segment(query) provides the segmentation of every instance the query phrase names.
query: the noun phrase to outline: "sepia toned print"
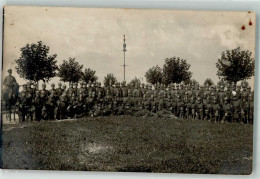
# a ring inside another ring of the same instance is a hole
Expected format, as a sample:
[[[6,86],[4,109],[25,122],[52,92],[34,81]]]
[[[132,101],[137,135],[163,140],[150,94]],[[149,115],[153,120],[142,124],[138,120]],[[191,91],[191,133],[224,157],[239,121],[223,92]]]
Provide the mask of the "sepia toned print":
[[[140,9],[115,9],[5,6],[4,10],[4,26],[1,113],[2,124],[1,168],[10,169],[101,171],[134,172],[185,173],[231,174],[252,174],[252,163],[254,108],[255,33],[255,13],[250,11],[241,12],[221,11],[187,11]]]

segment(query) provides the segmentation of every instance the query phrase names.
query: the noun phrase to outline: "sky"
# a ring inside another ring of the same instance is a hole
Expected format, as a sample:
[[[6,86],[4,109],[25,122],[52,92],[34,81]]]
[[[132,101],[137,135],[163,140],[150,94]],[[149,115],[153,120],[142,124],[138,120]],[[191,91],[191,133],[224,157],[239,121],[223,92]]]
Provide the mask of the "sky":
[[[136,77],[140,79],[145,83],[145,72],[150,68],[157,65],[163,67],[165,58],[178,57],[185,59],[191,66],[192,78],[202,84],[206,78],[210,78],[216,83],[219,79],[217,75],[216,63],[223,51],[233,49],[239,47],[243,50],[249,50],[255,55],[255,12],[207,11],[154,10],[149,9],[75,8],[39,7],[24,7],[6,6],[4,17],[4,37],[3,76],[7,76],[7,70],[11,68],[15,77],[20,85],[26,82],[20,78],[15,69],[16,64],[15,60],[19,58],[21,53],[20,49],[28,43],[36,43],[41,40],[45,44],[50,47],[50,54],[57,54],[57,63],[58,65],[72,57],[86,68],[90,68],[95,70],[99,81],[103,82],[105,76],[109,73],[113,73],[119,81],[123,81],[123,38],[125,33],[127,46],[126,59],[126,80],[127,82]],[[59,78],[55,77],[49,82],[48,86],[52,83],[58,83]],[[248,81],[253,88],[254,77]],[[252,25],[248,25],[251,19]],[[241,26],[245,26],[243,31]]]

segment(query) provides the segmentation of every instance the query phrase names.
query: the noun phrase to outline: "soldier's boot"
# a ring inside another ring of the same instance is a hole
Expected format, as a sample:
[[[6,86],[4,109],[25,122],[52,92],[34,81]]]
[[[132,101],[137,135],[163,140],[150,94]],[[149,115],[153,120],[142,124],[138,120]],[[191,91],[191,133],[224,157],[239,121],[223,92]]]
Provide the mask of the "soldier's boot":
[[[208,110],[205,110],[205,117],[202,119],[207,120],[208,120]]]
[[[36,121],[36,111],[33,111],[32,114],[32,121]]]
[[[221,121],[219,122],[224,123],[226,119],[226,116],[224,115],[221,120]]]

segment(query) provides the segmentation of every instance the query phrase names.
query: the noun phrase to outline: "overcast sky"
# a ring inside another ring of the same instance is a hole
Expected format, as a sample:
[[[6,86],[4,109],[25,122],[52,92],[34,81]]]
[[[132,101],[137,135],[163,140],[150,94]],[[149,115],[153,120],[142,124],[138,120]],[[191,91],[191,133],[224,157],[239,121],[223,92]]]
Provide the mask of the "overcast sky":
[[[84,68],[91,68],[95,70],[100,82],[103,82],[104,76],[109,73],[113,73],[119,81],[123,81],[123,68],[119,65],[123,65],[123,35],[126,35],[127,52],[126,53],[126,81],[129,81],[135,77],[141,78],[145,82],[144,74],[151,67],[156,65],[163,66],[164,59],[176,56],[185,59],[191,64],[190,71],[194,74],[191,76],[202,84],[206,78],[211,78],[215,83],[219,80],[216,74],[216,63],[222,52],[229,49],[240,47],[244,50],[250,50],[254,56],[255,44],[255,13],[251,12],[187,11],[162,10],[110,9],[76,8],[34,7],[5,7],[4,30],[4,55],[3,76],[5,76],[7,69],[12,68],[14,72],[13,73],[19,84],[23,84],[25,81],[19,77],[15,70],[16,64],[14,60],[19,58],[20,54],[20,48],[28,44],[35,43],[40,40],[50,47],[50,54],[57,54],[57,60],[59,65],[70,57],[75,57],[78,62],[84,65]],[[55,77],[50,82],[58,82],[59,78]],[[249,26],[250,18],[253,24]],[[244,24],[245,30],[240,29]],[[250,84],[254,84],[251,79]]]

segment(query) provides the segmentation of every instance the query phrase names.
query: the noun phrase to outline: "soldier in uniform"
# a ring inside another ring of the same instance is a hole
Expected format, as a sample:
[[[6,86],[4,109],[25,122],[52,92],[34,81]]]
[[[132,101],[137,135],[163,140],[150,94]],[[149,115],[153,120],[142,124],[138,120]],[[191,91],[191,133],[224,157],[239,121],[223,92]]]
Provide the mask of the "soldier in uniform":
[[[65,92],[67,96],[68,94],[66,88],[67,88],[65,84],[63,84],[62,89],[62,93],[64,93]]]
[[[184,98],[185,112],[184,117],[187,119],[189,119],[191,115],[191,100],[189,99],[193,98],[192,93],[189,93],[189,87],[188,89],[184,94]]]
[[[126,82],[124,80],[121,84],[121,90],[123,95],[124,92],[126,97],[128,94],[128,90],[126,86]]]
[[[229,101],[230,100],[228,96],[225,96],[224,101],[223,110],[223,114],[224,114],[221,121],[222,123],[227,121],[230,122],[231,120],[232,106]]]
[[[25,120],[25,119],[27,112],[26,98],[27,92],[27,84],[24,84],[23,87],[22,91],[20,92],[18,100],[19,106],[18,110],[19,120],[20,122],[24,122]]]
[[[78,106],[77,107],[78,100],[75,93],[72,93],[72,95],[69,100],[69,104],[67,108],[68,116],[71,118],[77,119],[75,118],[77,118]]]
[[[7,88],[11,88],[12,87],[17,83],[15,78],[16,77],[12,76],[12,70],[10,69],[8,69],[8,76],[5,77],[3,83],[3,85],[7,87]]]
[[[196,118],[194,119],[198,119],[203,120],[204,118],[204,112],[203,114],[204,108],[203,103],[201,98],[199,96],[196,100]]]
[[[178,117],[182,117],[180,118],[184,117],[184,105],[182,97],[181,97],[178,93],[176,102],[177,106],[176,114]]]
[[[59,119],[57,120],[63,119],[67,117],[67,113],[68,101],[69,101],[68,97],[66,93],[66,92],[67,91],[63,92],[61,96],[60,96],[54,111],[54,119]]]
[[[248,97],[249,97],[249,117],[248,115],[249,124],[253,124],[254,114],[254,94],[252,93],[250,93]]]
[[[53,90],[48,97],[46,104],[46,108],[48,112],[48,119],[52,119],[51,120],[55,119],[54,116],[54,111],[56,107],[57,97],[54,95],[56,95]]]
[[[63,93],[62,84],[60,81],[58,84],[58,88],[56,89],[56,93],[59,98],[62,94]]]
[[[241,122],[241,123],[244,121],[241,121],[240,113],[241,111],[241,102],[237,95],[235,91],[232,92],[232,98],[231,100],[232,104],[231,102],[232,108],[233,110],[231,114],[232,114],[232,122],[236,121],[237,122]]]
[[[217,96],[214,95],[212,99],[211,109],[210,111],[211,121],[213,118],[214,122],[220,122],[220,105],[217,100]]]
[[[191,117],[190,118],[194,120],[196,118],[196,97],[192,96],[190,100],[191,115]],[[199,95],[197,98],[200,98]]]
[[[40,91],[41,103],[42,111],[41,116],[43,120],[47,120],[48,118],[47,106],[46,105],[48,99],[49,93],[48,89],[47,91],[46,89],[46,85],[44,82],[42,85],[42,90]]]
[[[35,108],[35,118],[36,120],[40,120],[41,118],[41,108],[42,110],[41,102],[40,91],[37,90],[35,93],[35,97],[33,99],[33,104]]]
[[[91,95],[87,97],[85,101],[87,102],[85,103],[87,108],[87,113],[88,115],[92,115],[93,113],[93,108],[95,104],[96,99],[96,95],[95,91],[92,91]]]
[[[49,90],[49,94],[52,94],[55,100],[56,99],[57,100],[58,95],[57,94],[57,90],[55,89],[55,85],[53,82],[51,85],[51,90]]]
[[[249,114],[248,116],[249,112],[250,104],[249,100],[245,98],[241,98],[241,121],[246,124],[250,123],[249,122]]]

